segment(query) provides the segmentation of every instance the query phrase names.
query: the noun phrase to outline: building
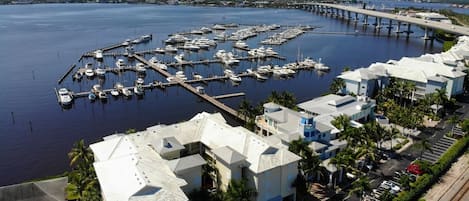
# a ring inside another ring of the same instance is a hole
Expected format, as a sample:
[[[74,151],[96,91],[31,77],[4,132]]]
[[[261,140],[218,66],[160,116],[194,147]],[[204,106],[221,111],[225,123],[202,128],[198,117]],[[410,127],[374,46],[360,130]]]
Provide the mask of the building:
[[[334,118],[343,114],[348,116],[352,121],[352,125],[358,126],[362,125],[358,122],[365,122],[374,118],[375,101],[373,100],[361,97],[356,98],[348,95],[344,96],[330,94],[325,96],[316,98],[299,104],[300,112],[289,109],[274,103],[268,103],[264,104],[264,114],[256,118],[257,132],[263,136],[275,136],[281,139],[283,144],[287,144],[294,140],[301,138],[310,142],[310,148],[314,151],[324,160],[334,156],[342,149],[346,146],[346,142],[338,139],[339,129],[335,128],[331,123]]]
[[[141,200],[151,198],[151,200],[188,200],[187,193],[206,185],[202,176],[202,166],[206,165],[208,159],[214,161],[214,166],[218,169],[219,175],[218,183],[222,190],[226,190],[230,180],[246,178],[249,186],[257,191],[255,201],[278,200],[296,200],[295,189],[292,185],[298,173],[297,165],[300,157],[290,152],[284,147],[269,141],[241,127],[231,127],[220,114],[200,113],[188,121],[167,126],[159,125],[148,128],[144,131],[129,135],[117,134],[105,137],[104,141],[90,145],[95,157],[94,165],[101,187],[104,200]]]
[[[374,96],[379,89],[386,87],[389,83],[390,78],[395,78],[408,81],[415,83],[416,89],[412,99],[417,99],[423,97],[427,94],[433,93],[438,89],[446,89],[448,98],[463,93],[464,78],[467,74],[463,71],[467,68],[464,66],[469,63],[469,36],[461,36],[457,44],[448,51],[437,54],[427,54],[416,58],[402,57],[399,61],[391,60],[386,63],[373,63],[367,68],[360,68],[353,71],[346,71],[337,77],[344,80],[345,84],[345,93],[368,96]]]
[[[419,12],[415,14],[417,16],[415,17],[421,18],[427,20],[437,21],[440,22],[450,24],[452,24],[451,20],[447,17],[439,13],[429,12]]]

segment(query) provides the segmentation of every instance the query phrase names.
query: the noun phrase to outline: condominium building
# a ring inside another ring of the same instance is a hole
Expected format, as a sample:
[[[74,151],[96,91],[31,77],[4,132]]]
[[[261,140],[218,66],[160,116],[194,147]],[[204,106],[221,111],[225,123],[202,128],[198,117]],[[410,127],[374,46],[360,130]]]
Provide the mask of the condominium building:
[[[376,62],[372,64],[367,68],[361,68],[351,71],[344,72],[337,77],[344,80],[346,86],[343,92],[348,94],[352,94],[368,96],[372,96],[376,95],[377,91],[387,86],[391,78],[408,81],[415,83],[416,89],[411,98],[414,99],[422,98],[427,94],[433,93],[438,89],[445,89],[448,97],[463,93],[464,78],[466,69],[465,65],[469,64],[469,36],[461,36],[456,45],[446,52],[435,54],[428,54],[413,58],[408,57],[404,57],[397,61],[391,60],[385,63]]]
[[[94,165],[102,191],[103,198],[108,201],[123,200],[188,200],[187,194],[202,187],[215,186],[213,182],[217,183],[222,190],[227,190],[230,180],[246,179],[249,186],[257,192],[252,199],[257,201],[278,200],[296,200],[295,189],[292,185],[298,173],[297,165],[300,157],[290,152],[283,146],[265,139],[241,127],[233,127],[227,124],[224,118],[218,113],[214,114],[200,113],[188,121],[167,126],[161,125],[150,127],[143,131],[128,135],[118,134],[105,137],[103,141],[90,145],[95,157]],[[218,179],[209,182],[202,175],[204,165],[213,165],[218,171]]]

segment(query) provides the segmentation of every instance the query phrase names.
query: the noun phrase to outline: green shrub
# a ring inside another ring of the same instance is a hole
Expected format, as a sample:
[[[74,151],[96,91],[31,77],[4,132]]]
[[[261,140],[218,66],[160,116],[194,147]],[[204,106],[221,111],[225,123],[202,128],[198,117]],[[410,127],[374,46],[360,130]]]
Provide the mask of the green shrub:
[[[424,193],[449,169],[451,165],[461,154],[465,152],[469,143],[469,136],[465,136],[459,140],[443,154],[439,160],[435,164],[430,167],[431,173],[419,176],[415,182],[411,184],[410,190],[399,193],[397,197],[392,200],[397,201],[407,201],[416,200]]]

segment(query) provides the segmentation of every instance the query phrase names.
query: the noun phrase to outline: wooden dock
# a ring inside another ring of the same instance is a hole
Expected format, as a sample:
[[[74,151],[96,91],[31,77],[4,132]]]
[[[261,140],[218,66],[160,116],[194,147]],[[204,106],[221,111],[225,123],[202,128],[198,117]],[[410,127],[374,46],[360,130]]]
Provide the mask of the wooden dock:
[[[58,81],[58,84],[62,84],[61,83],[71,72],[76,66],[76,64],[73,64],[66,72]]]
[[[238,114],[238,112],[232,108],[224,104],[213,97],[210,96],[204,93],[199,93],[196,88],[182,80],[176,79],[176,83],[178,84],[189,91],[203,99],[212,104],[218,108],[230,114],[235,117],[237,117],[242,120],[246,119],[245,118],[243,114]],[[157,67],[142,57],[138,55],[133,55],[133,57],[137,60],[149,66],[159,73],[167,78],[174,76],[169,73]]]

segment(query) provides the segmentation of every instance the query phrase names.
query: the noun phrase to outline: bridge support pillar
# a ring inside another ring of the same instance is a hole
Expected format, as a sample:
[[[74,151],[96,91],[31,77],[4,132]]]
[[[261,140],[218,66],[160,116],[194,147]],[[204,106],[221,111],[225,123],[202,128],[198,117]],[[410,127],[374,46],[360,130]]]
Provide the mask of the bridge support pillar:
[[[390,18],[389,22],[389,26],[387,27],[388,29],[388,36],[392,35],[391,34],[392,24],[393,22]]]
[[[364,25],[367,26],[368,24],[368,15],[364,15]]]
[[[354,22],[357,23],[358,21],[358,13],[355,13],[355,17]]]
[[[405,37],[409,38],[411,31],[411,25],[409,22],[407,25],[407,36]]]
[[[349,21],[351,18],[351,11],[347,11],[347,17]]]
[[[345,18],[345,10],[341,10],[341,16],[344,20]]]
[[[430,39],[428,35],[428,27],[426,27],[424,28],[425,32],[424,30],[424,35],[423,39],[425,40],[429,40]]]
[[[401,22],[399,20],[397,24],[396,33],[397,37],[399,37],[400,31]]]

